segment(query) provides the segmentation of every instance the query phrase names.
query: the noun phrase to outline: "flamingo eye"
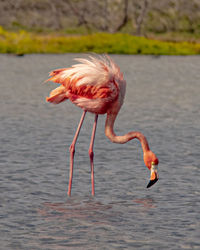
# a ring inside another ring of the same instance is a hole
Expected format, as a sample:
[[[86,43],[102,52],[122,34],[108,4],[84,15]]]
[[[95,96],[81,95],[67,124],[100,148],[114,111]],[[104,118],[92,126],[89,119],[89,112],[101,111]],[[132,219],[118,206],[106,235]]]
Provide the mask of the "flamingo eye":
[[[152,161],[151,164],[152,167],[156,167],[158,164],[158,162]]]
[[[156,160],[152,161],[151,164],[152,165],[158,165],[159,162],[157,158]]]

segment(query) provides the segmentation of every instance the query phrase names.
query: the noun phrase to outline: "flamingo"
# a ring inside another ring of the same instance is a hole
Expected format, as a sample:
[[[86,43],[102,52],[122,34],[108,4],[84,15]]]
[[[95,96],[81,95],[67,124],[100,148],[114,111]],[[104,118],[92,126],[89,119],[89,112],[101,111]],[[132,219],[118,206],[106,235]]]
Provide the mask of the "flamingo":
[[[49,74],[50,78],[46,81],[52,81],[61,85],[50,92],[50,96],[46,98],[46,101],[54,104],[58,104],[68,99],[74,104],[81,108],[83,112],[72,142],[69,149],[70,153],[70,168],[68,190],[68,196],[71,196],[74,161],[75,147],[79,134],[81,128],[87,111],[94,114],[94,121],[91,138],[89,149],[89,153],[91,170],[91,175],[92,195],[95,196],[94,171],[94,154],[93,149],[98,117],[101,114],[107,114],[105,125],[105,134],[111,142],[123,144],[135,138],[140,141],[143,151],[143,157],[145,165],[150,171],[150,180],[146,188],[148,188],[158,181],[158,172],[157,168],[159,161],[155,154],[150,149],[147,139],[141,132],[133,131],[121,136],[116,135],[114,131],[114,124],[119,111],[123,103],[126,89],[126,82],[123,77],[123,75],[120,71],[120,69],[108,55],[101,56],[89,56],[88,59],[82,58],[76,58],[75,60],[80,62],[68,68],[63,68],[54,70]]]

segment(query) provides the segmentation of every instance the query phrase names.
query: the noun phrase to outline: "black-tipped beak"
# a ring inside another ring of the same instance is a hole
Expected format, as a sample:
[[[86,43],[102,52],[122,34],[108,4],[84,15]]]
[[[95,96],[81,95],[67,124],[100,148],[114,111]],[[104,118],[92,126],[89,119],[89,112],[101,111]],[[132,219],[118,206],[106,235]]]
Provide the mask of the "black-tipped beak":
[[[150,180],[147,186],[147,188],[148,188],[155,184],[158,180],[158,178],[157,178],[153,180]]]
[[[157,165],[156,165],[152,163],[151,169],[151,173],[150,180],[147,186],[147,188],[148,188],[155,184],[158,180],[158,178]]]

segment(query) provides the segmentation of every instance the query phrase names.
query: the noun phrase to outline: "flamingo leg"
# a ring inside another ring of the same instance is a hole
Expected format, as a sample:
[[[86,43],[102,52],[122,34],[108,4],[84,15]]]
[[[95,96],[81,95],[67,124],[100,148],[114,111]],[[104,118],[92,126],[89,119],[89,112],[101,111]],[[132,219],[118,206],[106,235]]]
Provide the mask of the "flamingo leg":
[[[94,121],[92,133],[91,138],[89,149],[90,164],[91,166],[91,179],[92,189],[92,193],[93,197],[95,195],[95,191],[94,176],[94,161],[93,163],[94,154],[93,149],[95,136],[96,130],[97,125],[98,115],[95,115],[95,119]]]
[[[69,150],[70,152],[70,170],[69,179],[68,192],[68,196],[71,196],[71,190],[72,184],[73,172],[74,158],[75,150],[75,146],[77,139],[79,135],[80,130],[82,126],[85,116],[85,115],[87,111],[83,111],[83,113],[80,120],[79,124],[74,137],[71,145],[70,146]]]

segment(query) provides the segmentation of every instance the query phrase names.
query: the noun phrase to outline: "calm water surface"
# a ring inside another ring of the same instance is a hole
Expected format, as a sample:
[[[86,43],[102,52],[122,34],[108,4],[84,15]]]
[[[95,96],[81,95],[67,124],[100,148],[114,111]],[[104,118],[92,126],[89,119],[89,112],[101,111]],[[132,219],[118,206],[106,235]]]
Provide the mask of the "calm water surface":
[[[76,148],[74,179],[71,198],[67,198],[67,191],[69,164],[69,156],[68,149],[81,114],[81,110],[69,102],[65,102],[59,105],[52,105],[45,102],[45,98],[56,85],[52,83],[42,84],[52,69],[69,66],[77,55],[68,54],[66,55],[27,55],[23,57],[0,55],[0,139],[1,143],[0,158],[0,249],[200,249],[200,184],[199,177],[200,153],[199,149],[200,141],[200,57],[162,57],[140,56],[111,56],[121,67],[127,81],[127,90],[125,102],[118,116],[115,127],[118,135],[133,130],[138,130],[144,133],[149,140],[151,148],[160,159],[159,169],[160,179],[151,189],[146,189],[150,173],[143,163],[141,145],[135,140],[123,145],[112,144],[104,135],[105,116],[101,116],[98,125],[95,146],[95,172],[96,194],[95,198],[91,198],[90,171],[88,149],[94,116],[88,113]]]

